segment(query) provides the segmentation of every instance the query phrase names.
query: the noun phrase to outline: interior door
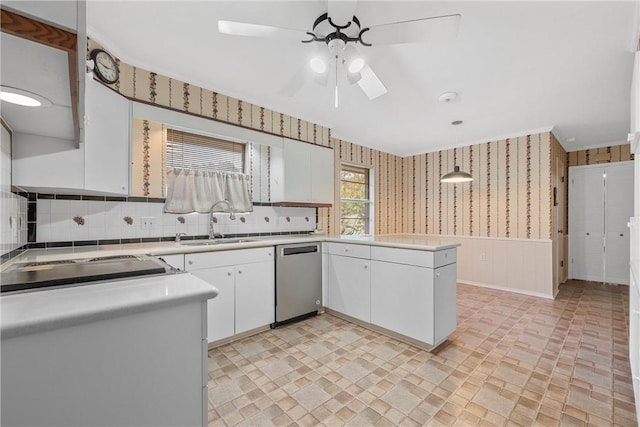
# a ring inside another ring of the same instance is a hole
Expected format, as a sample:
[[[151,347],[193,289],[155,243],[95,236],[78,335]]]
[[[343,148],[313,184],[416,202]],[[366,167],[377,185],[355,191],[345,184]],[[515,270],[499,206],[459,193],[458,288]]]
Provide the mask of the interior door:
[[[608,166],[605,175],[605,282],[619,284],[629,284],[629,265],[630,243],[628,223],[633,214],[633,162],[627,162]]]
[[[583,280],[604,281],[604,251],[603,247],[604,233],[604,167],[573,167],[569,170],[570,188],[569,193],[570,199],[569,203],[570,271],[570,277]]]

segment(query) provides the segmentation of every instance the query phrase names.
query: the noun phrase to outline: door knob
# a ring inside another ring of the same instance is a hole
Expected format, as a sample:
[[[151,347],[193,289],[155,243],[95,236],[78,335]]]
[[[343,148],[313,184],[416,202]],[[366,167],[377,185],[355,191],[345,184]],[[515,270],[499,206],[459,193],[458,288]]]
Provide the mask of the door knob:
[[[589,231],[588,233],[587,231],[586,235],[590,235]]]
[[[622,233],[620,233],[619,236],[622,237],[625,235]]]
[[[558,229],[558,233],[562,234],[563,232],[564,231],[560,229],[559,231]]]

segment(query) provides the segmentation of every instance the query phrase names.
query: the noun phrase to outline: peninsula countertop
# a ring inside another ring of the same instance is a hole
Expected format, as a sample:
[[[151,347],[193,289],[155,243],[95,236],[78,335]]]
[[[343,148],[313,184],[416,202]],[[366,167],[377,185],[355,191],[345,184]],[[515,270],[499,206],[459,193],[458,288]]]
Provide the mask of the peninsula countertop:
[[[449,241],[445,238],[416,234],[395,234],[371,236],[331,236],[319,234],[315,235],[253,236],[230,239],[218,239],[218,243],[205,240],[184,240],[178,243],[172,242],[128,243],[130,244],[67,247],[43,249],[30,249],[2,265],[0,270],[6,268],[9,264],[19,262],[41,262],[70,259],[77,259],[101,256],[134,255],[147,254],[157,256],[176,254],[206,252],[254,248],[287,244],[318,242],[330,242],[369,245],[429,251],[436,251],[454,248],[461,245]]]

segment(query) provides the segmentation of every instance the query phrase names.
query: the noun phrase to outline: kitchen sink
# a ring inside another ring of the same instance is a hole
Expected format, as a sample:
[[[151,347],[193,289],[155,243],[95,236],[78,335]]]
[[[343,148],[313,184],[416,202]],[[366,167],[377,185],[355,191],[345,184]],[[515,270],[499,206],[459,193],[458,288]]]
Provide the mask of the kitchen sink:
[[[190,246],[211,246],[228,244],[232,244],[245,243],[257,241],[256,239],[244,238],[234,238],[226,239],[222,238],[224,239],[208,240],[188,241],[184,241],[180,242],[181,245]]]

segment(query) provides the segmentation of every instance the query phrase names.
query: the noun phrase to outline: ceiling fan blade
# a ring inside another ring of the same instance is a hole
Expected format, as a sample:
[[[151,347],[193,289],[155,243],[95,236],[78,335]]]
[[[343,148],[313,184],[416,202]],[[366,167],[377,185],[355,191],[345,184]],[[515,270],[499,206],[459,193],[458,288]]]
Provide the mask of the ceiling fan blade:
[[[258,37],[283,40],[289,40],[299,42],[308,37],[305,31],[284,28],[264,25],[245,23],[232,21],[218,20],[218,31],[223,34],[254,37]]]
[[[328,16],[335,25],[340,26],[346,26],[353,18],[357,4],[357,0],[328,0]]]
[[[371,26],[369,31],[365,32],[362,37],[365,42],[375,45],[412,43],[414,42],[450,40],[457,36],[461,17],[459,14],[455,14],[393,23]]]
[[[377,76],[373,71],[369,65],[365,65],[360,72],[362,77],[357,83],[366,95],[372,100],[387,93],[387,89]]]

